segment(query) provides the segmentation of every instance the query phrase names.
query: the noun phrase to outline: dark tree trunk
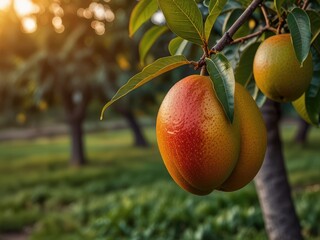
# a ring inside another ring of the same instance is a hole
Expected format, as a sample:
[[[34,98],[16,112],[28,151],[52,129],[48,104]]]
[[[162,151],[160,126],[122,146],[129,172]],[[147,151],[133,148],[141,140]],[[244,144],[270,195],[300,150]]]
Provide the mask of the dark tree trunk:
[[[128,123],[130,128],[133,132],[134,136],[134,145],[140,147],[147,147],[148,145],[148,144],[142,132],[141,128],[136,119],[132,111],[128,110],[129,111],[122,111],[122,113]]]
[[[294,141],[299,144],[303,145],[306,144],[307,140],[307,136],[310,128],[310,125],[305,121],[301,118],[299,118],[298,129],[296,134],[295,137]]]
[[[296,214],[291,194],[291,189],[288,182],[284,161],[284,157],[282,151],[282,143],[280,138],[279,129],[280,109],[279,104],[268,100],[262,108],[263,117],[266,123],[268,134],[268,146],[264,162],[260,171],[255,179],[255,183],[263,213],[267,233],[270,240],[298,240],[302,239],[299,221]]]
[[[83,137],[82,120],[80,119],[76,119],[73,121],[69,121],[70,130],[71,144],[71,155],[70,164],[74,166],[80,166],[85,164],[86,163],[84,149],[83,141]]]
[[[71,149],[70,164],[74,166],[83,166],[86,162],[84,147],[83,139],[84,135],[83,130],[83,124],[85,117],[86,113],[86,109],[91,98],[91,93],[89,88],[85,88],[85,89],[81,94],[81,100],[75,101],[72,97],[74,93],[66,88],[62,88],[62,94],[67,121],[69,125],[70,131]]]

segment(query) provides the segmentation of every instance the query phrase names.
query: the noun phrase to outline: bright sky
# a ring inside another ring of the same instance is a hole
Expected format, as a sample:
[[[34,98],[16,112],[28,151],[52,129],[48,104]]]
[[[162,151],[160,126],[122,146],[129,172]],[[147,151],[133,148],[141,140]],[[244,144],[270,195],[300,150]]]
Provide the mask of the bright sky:
[[[21,17],[25,16],[29,14],[34,13],[39,11],[39,7],[30,0],[0,0],[0,10],[5,10],[10,5],[11,1],[14,1],[14,7],[17,14]]]
[[[0,3],[0,10],[2,10],[6,9],[9,5],[11,0],[1,0]]]
[[[35,13],[39,11],[39,6],[35,4],[30,0],[14,0],[14,6],[15,10],[19,16],[23,16],[27,15],[31,13]]]
[[[37,29],[37,19],[31,14],[40,12],[40,7],[31,0],[0,0],[0,11],[6,11],[12,2],[13,2],[14,9],[17,15],[20,17],[23,29],[24,32],[29,33],[35,32]],[[96,2],[92,2],[86,10],[82,8],[78,10],[78,15],[89,19],[93,18],[92,25],[98,35],[104,34],[105,30],[105,23],[103,23],[103,20],[110,22],[114,21],[115,15],[110,8]],[[64,30],[64,26],[62,22],[61,15],[63,15],[63,9],[57,4],[52,3],[52,7],[56,16],[52,19],[52,23],[55,29],[58,33],[62,33]],[[105,2],[109,2],[112,0],[105,0]]]
[[[39,10],[39,6],[35,4],[30,0],[0,0],[0,11],[3,10],[5,11],[8,8],[12,1],[14,1],[14,8],[16,12],[17,15],[21,18],[21,22],[23,27],[23,30],[27,33],[31,33],[37,30],[37,23],[35,18],[31,16],[27,16],[33,13],[37,13]]]

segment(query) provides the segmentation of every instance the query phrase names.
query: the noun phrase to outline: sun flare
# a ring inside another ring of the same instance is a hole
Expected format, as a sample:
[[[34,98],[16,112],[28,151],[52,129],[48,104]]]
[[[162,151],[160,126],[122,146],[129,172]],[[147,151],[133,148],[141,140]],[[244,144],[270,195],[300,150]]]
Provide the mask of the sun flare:
[[[9,7],[11,1],[9,0],[1,0],[0,3],[0,11],[3,10],[4,10]]]
[[[26,33],[32,33],[36,31],[37,29],[37,22],[35,18],[33,17],[25,17],[22,19],[22,23],[23,31]]]
[[[39,6],[35,4],[30,0],[14,0],[14,8],[18,16],[22,17],[30,14],[39,12]]]

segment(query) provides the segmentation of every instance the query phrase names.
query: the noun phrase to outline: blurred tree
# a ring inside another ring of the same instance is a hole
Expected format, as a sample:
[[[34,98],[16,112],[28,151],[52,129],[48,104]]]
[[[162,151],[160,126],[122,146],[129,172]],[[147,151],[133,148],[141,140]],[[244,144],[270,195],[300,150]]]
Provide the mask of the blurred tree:
[[[86,110],[91,100],[97,97],[103,101],[112,97],[123,81],[127,80],[128,76],[140,68],[139,61],[137,41],[130,39],[127,34],[129,13],[133,6],[130,2],[125,0],[108,2],[104,1],[42,1],[18,0],[8,1],[9,5],[4,7],[1,12],[1,35],[2,39],[0,46],[5,57],[0,62],[1,77],[9,81],[1,81],[0,90],[3,94],[0,100],[1,108],[12,106],[8,101],[15,99],[22,109],[26,98],[30,105],[36,105],[44,99],[50,105],[59,103],[63,106],[67,122],[70,128],[71,144],[71,157],[70,164],[75,165],[83,165],[85,161],[82,126],[86,115]],[[133,111],[135,101],[131,100],[124,102],[119,102],[113,109],[126,119],[135,137],[135,146],[148,146]],[[24,100],[17,98],[17,92],[23,90]],[[28,93],[23,89],[28,89]],[[32,94],[36,98],[31,98]]]
[[[301,118],[299,118],[298,127],[296,134],[294,139],[295,143],[303,145],[307,143],[307,139],[308,133],[310,129],[311,126],[304,120]]]

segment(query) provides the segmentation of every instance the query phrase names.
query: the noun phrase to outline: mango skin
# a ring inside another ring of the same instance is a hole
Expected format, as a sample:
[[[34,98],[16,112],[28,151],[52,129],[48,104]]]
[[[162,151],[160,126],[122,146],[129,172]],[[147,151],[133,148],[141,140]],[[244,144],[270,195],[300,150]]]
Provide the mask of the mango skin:
[[[235,85],[235,113],[238,117],[240,123],[241,145],[239,157],[236,165],[228,179],[220,186],[219,190],[228,192],[235,191],[244,187],[254,178],[262,166],[267,146],[267,130],[261,113],[252,97],[244,87],[237,82]]]
[[[157,118],[156,127],[156,132],[159,149],[165,165],[171,176],[178,185],[187,191],[199,195],[204,195],[208,194],[218,187],[228,178],[236,164],[240,150],[240,130],[237,116],[235,116],[233,124],[229,123],[221,105],[214,92],[211,80],[208,76],[191,75],[177,82],[169,91],[165,97],[160,107]]]
[[[290,102],[299,98],[307,89],[312,79],[313,68],[312,56],[310,52],[302,67],[296,57],[290,34],[279,34],[271,37],[265,40],[259,47],[255,55],[253,66],[253,73],[256,83],[259,88],[268,98],[278,102]]]

